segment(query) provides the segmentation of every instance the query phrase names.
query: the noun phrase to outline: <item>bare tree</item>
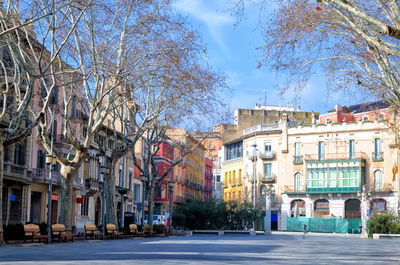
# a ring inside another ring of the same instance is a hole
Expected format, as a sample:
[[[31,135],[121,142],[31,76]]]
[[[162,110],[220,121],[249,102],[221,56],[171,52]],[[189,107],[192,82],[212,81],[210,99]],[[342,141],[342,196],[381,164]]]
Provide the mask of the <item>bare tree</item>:
[[[151,50],[147,53],[137,53],[142,46],[137,46],[151,39],[153,21],[157,20],[159,16],[159,10],[163,5],[163,1],[114,1],[111,6],[109,1],[96,0],[89,4],[80,21],[77,22],[77,11],[68,5],[69,16],[63,17],[64,20],[56,20],[59,24],[57,36],[62,36],[71,31],[73,36],[67,43],[68,48],[61,53],[63,61],[68,62],[69,66],[64,67],[70,69],[71,75],[63,74],[61,77],[67,85],[62,86],[63,104],[57,108],[47,107],[45,114],[39,125],[40,129],[39,141],[50,154],[51,150],[51,140],[49,136],[50,124],[57,115],[62,116],[62,124],[61,133],[63,140],[70,148],[67,152],[62,148],[54,148],[53,152],[57,160],[61,165],[62,184],[60,222],[71,228],[73,212],[73,179],[83,160],[88,154],[88,150],[95,137],[106,121],[107,116],[116,108],[127,104],[130,99],[126,97],[129,79],[135,72],[140,71],[139,66],[155,50]],[[78,10],[81,10],[80,2],[77,2]],[[64,66],[60,64],[60,68]]]
[[[51,101],[51,96],[55,86],[49,86],[45,94],[38,92],[41,85],[47,80],[55,80],[60,78],[61,70],[59,64],[60,52],[65,46],[67,40],[72,36],[72,31],[68,32],[60,39],[61,43],[57,46],[51,45],[55,37],[53,20],[57,13],[67,17],[66,6],[70,5],[72,1],[17,1],[7,0],[2,3],[0,14],[0,49],[2,56],[0,63],[1,74],[0,99],[0,121],[4,126],[0,130],[0,151],[1,155],[0,176],[0,205],[2,205],[3,163],[3,151],[5,146],[22,141],[26,138],[44,115],[44,109],[48,107]],[[35,109],[36,97],[41,97],[42,109]],[[77,22],[87,6],[82,4],[77,14]],[[0,233],[2,230],[2,211],[0,207]],[[76,26],[72,23],[71,27]]]
[[[272,69],[285,74],[289,85],[297,84],[296,88],[303,88],[310,76],[314,73],[315,67],[321,66],[325,70],[327,83],[348,93],[350,88],[365,88],[364,91],[368,91],[387,101],[398,109],[400,105],[398,62],[399,64],[399,42],[400,22],[397,18],[400,14],[400,8],[398,2],[393,0],[389,1],[373,0],[375,1],[343,0],[286,0],[284,1],[261,1],[265,4],[275,4],[276,8],[272,11],[265,24],[263,35],[265,39],[265,46],[260,48],[263,54],[262,64],[270,65]],[[244,7],[244,1],[239,0],[236,11],[240,14]]]

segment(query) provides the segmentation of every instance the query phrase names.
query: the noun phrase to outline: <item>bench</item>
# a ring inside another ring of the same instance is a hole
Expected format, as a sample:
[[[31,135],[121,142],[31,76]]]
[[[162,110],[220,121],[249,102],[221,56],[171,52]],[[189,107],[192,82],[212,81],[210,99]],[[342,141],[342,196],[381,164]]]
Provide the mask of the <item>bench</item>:
[[[36,238],[37,239],[38,239],[41,244],[42,240],[46,240],[48,243],[48,236],[46,235],[41,235],[40,233],[40,229],[39,225],[33,224],[26,224],[28,225],[24,225],[24,232],[25,234],[24,239],[24,243],[25,243],[27,239],[31,239],[32,244]]]
[[[135,236],[144,236],[143,230],[142,232],[139,232],[136,224],[131,224],[130,223],[129,228],[130,235]]]
[[[53,224],[51,227],[51,236],[53,241],[57,237],[59,242],[65,241],[63,242],[72,241],[73,241],[73,236],[72,231],[67,231],[64,224]]]
[[[106,234],[107,238],[114,238],[112,239],[120,238],[122,235],[122,233],[118,231],[116,225],[114,224],[107,224],[106,227]]]
[[[95,224],[86,224],[85,226],[84,224],[85,233],[85,237],[86,239],[90,238],[97,239],[95,238],[100,238],[104,235],[102,233],[98,232]]]
[[[154,232],[153,230],[151,234],[151,232],[150,225],[148,224],[144,224],[144,236],[150,237],[154,237],[156,234],[155,230]]]

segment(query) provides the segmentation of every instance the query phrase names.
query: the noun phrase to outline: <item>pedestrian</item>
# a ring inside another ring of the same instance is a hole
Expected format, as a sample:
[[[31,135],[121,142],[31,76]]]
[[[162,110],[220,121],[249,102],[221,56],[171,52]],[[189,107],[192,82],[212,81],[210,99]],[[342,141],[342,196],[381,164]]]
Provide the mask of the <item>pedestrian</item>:
[[[307,226],[305,223],[303,226],[304,234],[306,234],[307,230]]]

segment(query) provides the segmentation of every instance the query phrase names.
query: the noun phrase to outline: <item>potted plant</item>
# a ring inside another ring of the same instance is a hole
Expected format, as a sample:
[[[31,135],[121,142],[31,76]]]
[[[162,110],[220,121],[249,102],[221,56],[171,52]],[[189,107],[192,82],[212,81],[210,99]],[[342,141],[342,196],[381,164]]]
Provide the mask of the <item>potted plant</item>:
[[[127,188],[121,188],[119,191],[120,194],[123,195],[127,194],[129,191],[129,189]]]

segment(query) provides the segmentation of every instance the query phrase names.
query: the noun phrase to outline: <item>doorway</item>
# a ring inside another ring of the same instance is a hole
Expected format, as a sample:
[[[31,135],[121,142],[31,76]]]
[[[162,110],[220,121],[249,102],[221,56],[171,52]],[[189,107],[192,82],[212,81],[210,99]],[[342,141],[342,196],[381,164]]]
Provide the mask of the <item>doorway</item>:
[[[356,199],[350,199],[345,202],[345,218],[348,219],[361,219],[361,212],[360,207],[361,203],[360,200]]]

